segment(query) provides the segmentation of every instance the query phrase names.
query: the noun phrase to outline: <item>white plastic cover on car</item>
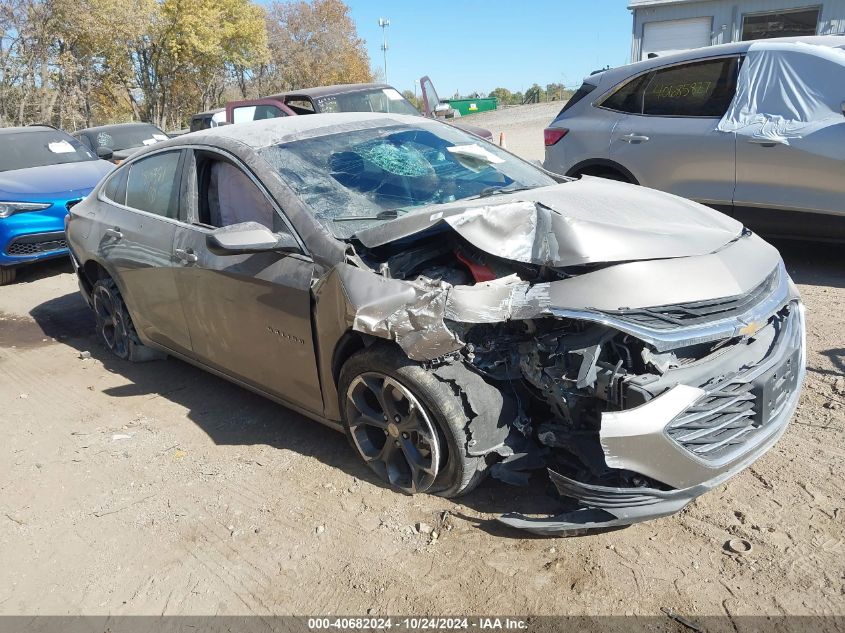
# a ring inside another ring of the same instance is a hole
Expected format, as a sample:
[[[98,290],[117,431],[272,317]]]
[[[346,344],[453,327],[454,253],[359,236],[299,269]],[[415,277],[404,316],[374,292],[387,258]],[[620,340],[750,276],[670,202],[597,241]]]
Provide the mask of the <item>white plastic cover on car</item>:
[[[843,122],[842,104],[845,99],[845,49],[802,43],[772,43],[761,41],[751,45],[738,77],[737,92],[732,104],[717,126],[718,130],[789,145],[789,138],[801,138],[830,124]]]

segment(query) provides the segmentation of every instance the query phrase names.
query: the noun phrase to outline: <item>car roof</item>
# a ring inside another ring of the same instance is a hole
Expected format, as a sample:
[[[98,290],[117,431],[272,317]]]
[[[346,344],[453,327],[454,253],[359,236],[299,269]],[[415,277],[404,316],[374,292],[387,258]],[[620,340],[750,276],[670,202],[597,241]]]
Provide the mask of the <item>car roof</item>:
[[[192,119],[194,118],[207,116],[225,112],[225,108],[219,108],[200,112],[192,115]]]
[[[751,40],[721,44],[686,50],[659,56],[600,72],[585,79],[590,83],[598,84],[606,79],[616,80],[656,68],[676,63],[726,55],[746,53],[751,45],[763,43],[771,44],[784,43],[801,43],[845,49],[845,35],[826,35],[824,36],[811,36],[774,38],[759,40]]]
[[[368,112],[339,113],[323,114],[309,116],[288,116],[241,123],[202,130],[181,136],[171,141],[156,144],[157,148],[202,139],[203,143],[218,138],[238,141],[253,148],[260,148],[305,137],[310,137],[331,134],[343,131],[354,131],[392,125],[442,125],[419,116]]]
[[[74,134],[88,133],[93,132],[103,132],[116,131],[129,128],[141,126],[148,126],[158,128],[153,123],[139,122],[130,122],[132,123],[127,123],[106,125],[88,128],[76,131]]]
[[[59,131],[64,133],[64,131],[48,125],[41,125],[33,124],[35,125],[12,127],[0,128],[0,135],[4,134],[17,133],[27,131]]]
[[[387,89],[394,87],[387,84],[377,83],[360,83],[358,84],[343,84],[313,87],[289,91],[267,97],[271,99],[276,98],[282,99],[286,97],[301,96],[305,96],[313,98],[317,98],[334,95],[375,90]]]

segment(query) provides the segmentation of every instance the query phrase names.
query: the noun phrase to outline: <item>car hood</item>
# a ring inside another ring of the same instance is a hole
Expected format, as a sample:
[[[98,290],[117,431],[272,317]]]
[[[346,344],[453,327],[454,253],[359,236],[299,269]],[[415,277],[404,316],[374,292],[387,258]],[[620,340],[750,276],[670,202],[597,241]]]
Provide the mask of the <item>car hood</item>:
[[[101,178],[112,170],[114,165],[106,161],[97,160],[45,166],[0,172],[0,196],[27,197],[38,197],[80,194],[85,195],[99,182]]]
[[[462,130],[470,133],[481,138],[489,140],[492,139],[492,132],[485,128],[464,123],[463,121],[450,120],[448,123],[453,126]]]
[[[139,151],[145,148],[145,146],[139,146],[137,147],[127,148],[113,151],[113,160],[118,160],[122,161],[125,160]]]
[[[697,256],[715,252],[740,236],[743,226],[735,220],[707,207],[673,195],[641,187],[599,178],[584,177],[577,181],[489,198],[432,206],[357,233],[355,238],[367,248],[374,248],[388,243],[444,228],[452,229],[477,248],[495,256],[515,261],[556,267]]]

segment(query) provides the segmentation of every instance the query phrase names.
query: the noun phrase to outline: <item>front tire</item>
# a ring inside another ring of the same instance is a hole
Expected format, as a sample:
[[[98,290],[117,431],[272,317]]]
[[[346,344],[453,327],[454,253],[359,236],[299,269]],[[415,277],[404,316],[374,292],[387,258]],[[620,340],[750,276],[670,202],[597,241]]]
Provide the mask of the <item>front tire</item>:
[[[450,386],[392,346],[377,344],[353,355],[342,368],[339,383],[340,408],[348,440],[368,466],[384,481],[408,494],[431,492],[444,497],[454,497],[467,493],[479,484],[486,476],[487,464],[484,456],[469,456],[466,450],[468,417],[461,399]]]
[[[148,347],[141,343],[120,292],[115,282],[109,278],[97,280],[92,289],[92,301],[96,320],[97,334],[100,341],[107,349],[120,359],[138,362],[160,359],[166,357],[163,353]]]

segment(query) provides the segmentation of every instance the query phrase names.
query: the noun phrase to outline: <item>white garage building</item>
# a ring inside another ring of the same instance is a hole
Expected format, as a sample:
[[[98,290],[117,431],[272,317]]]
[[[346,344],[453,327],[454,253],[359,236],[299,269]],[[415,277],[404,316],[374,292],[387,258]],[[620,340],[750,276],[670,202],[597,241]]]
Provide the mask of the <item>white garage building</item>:
[[[825,0],[815,3],[799,0],[629,0],[628,8],[633,12],[632,61],[645,59],[651,55],[735,41],[787,36],[845,34],[845,0]]]

